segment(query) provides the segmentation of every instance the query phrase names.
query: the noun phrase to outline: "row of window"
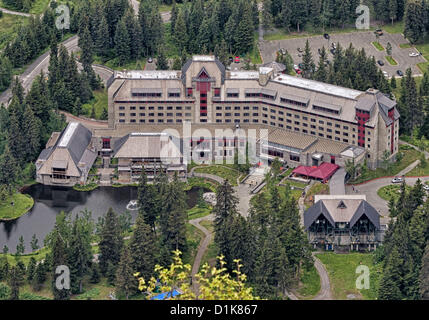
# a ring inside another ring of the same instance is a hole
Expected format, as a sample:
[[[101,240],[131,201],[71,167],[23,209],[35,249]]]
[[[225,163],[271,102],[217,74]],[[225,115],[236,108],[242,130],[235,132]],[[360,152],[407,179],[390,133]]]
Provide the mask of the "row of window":
[[[165,113],[167,114],[161,113],[156,113],[158,114],[152,113],[147,113],[147,116],[152,117],[156,116],[161,117],[162,117],[165,115],[168,117],[172,117],[175,115],[172,113]],[[136,117],[137,115],[137,113],[130,113],[129,116],[132,117]],[[184,115],[181,113],[176,113],[175,116],[177,117],[181,117]],[[124,113],[119,113],[120,118],[121,117],[125,117],[127,115]],[[193,115],[190,113],[185,113],[186,118],[187,117],[191,117]],[[146,113],[139,113],[139,116],[143,117],[146,116]]]
[[[129,123],[168,123],[182,123],[182,119],[177,119],[174,121],[173,119],[169,119],[163,120],[165,119],[159,119],[155,121],[155,119],[139,119],[139,121],[138,121],[135,119],[131,119],[130,118]],[[126,123],[126,120],[124,119],[119,119],[118,122],[121,123]],[[186,119],[183,121],[191,121],[191,119]]]
[[[147,110],[169,110],[174,110],[174,107],[172,106],[168,106],[164,108],[164,106],[159,106],[155,108],[154,106],[149,106],[148,108],[147,106]],[[131,106],[130,105],[129,110],[137,110],[137,108],[136,106]],[[146,110],[146,106],[140,106],[139,108],[138,106],[138,110]],[[181,106],[177,106],[176,105],[175,110],[183,110],[183,107]],[[119,106],[119,110],[126,110],[126,107],[124,106]],[[187,106],[186,105],[185,110],[192,110],[192,108],[191,106]]]

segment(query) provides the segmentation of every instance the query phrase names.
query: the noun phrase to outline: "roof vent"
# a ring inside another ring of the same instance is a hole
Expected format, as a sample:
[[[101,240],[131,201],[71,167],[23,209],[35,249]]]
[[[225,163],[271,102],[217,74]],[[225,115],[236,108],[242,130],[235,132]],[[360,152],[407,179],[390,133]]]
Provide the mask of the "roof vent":
[[[337,208],[342,209],[346,209],[347,207],[343,201],[341,200],[338,205]]]

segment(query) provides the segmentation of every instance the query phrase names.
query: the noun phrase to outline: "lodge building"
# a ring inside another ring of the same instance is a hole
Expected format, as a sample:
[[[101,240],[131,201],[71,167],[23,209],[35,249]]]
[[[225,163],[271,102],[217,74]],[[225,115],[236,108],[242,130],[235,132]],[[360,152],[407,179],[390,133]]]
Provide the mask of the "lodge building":
[[[162,136],[148,138],[138,137],[138,134],[168,134],[171,143],[175,145],[181,155],[173,158],[171,172],[177,171],[181,174],[185,173],[190,154],[203,163],[233,157],[235,148],[242,147],[250,141],[257,157],[270,162],[276,157],[289,166],[295,167],[301,165],[312,166],[327,162],[343,166],[347,160],[354,160],[357,165],[366,159],[369,168],[376,168],[388,151],[390,159],[394,159],[398,151],[399,114],[396,108],[396,103],[377,90],[371,89],[364,92],[283,74],[271,67],[260,67],[258,71],[229,71],[215,56],[192,56],[180,70],[170,71],[115,71],[108,83],[108,128],[94,129],[91,143],[100,157],[107,161],[120,155],[122,159],[119,167],[130,174],[120,174],[123,178],[136,176],[132,170],[132,166],[147,165],[160,159],[152,150],[161,150],[157,147],[146,152],[136,152],[136,147],[152,149]],[[246,132],[255,131],[254,135],[245,138],[237,134],[237,128]],[[121,143],[125,140],[133,141],[133,148]],[[151,145],[144,143],[140,146],[138,140],[151,141]]]

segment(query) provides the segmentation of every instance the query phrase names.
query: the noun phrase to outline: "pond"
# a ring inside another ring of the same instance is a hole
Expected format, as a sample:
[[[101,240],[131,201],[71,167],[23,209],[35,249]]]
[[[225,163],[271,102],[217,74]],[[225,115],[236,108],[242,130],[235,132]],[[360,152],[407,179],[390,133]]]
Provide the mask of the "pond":
[[[86,192],[80,192],[71,188],[55,187],[36,184],[27,188],[23,192],[33,197],[34,201],[34,207],[25,215],[16,220],[7,222],[0,222],[0,250],[2,250],[4,245],[7,245],[10,253],[14,253],[20,237],[22,235],[25,242],[25,253],[31,252],[30,242],[34,233],[39,240],[39,245],[43,247],[43,241],[45,237],[53,228],[55,224],[57,214],[62,211],[66,212],[70,212],[74,215],[86,209],[92,212],[92,217],[95,222],[108,211],[110,207],[118,214],[125,212],[131,200],[137,199],[137,187],[126,187],[128,186],[118,188],[112,187],[100,187],[92,191]],[[197,204],[199,188],[195,187],[186,192],[188,196],[187,203],[190,208]],[[130,212],[134,221],[137,215],[138,211],[132,209]],[[210,191],[203,189],[204,192]]]

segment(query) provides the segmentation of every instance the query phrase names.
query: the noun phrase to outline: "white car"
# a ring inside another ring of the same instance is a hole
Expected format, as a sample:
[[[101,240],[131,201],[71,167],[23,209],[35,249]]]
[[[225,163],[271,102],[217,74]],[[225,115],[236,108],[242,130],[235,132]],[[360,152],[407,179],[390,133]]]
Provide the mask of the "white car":
[[[420,54],[416,53],[413,52],[408,55],[411,57],[415,57],[420,56],[418,55]]]
[[[382,71],[384,76],[387,78],[389,77],[388,73],[386,71]]]
[[[425,184],[424,183],[423,188],[425,191],[429,191],[429,185]]]
[[[394,177],[391,182],[394,183],[401,183],[403,182],[403,178],[401,177]]]

